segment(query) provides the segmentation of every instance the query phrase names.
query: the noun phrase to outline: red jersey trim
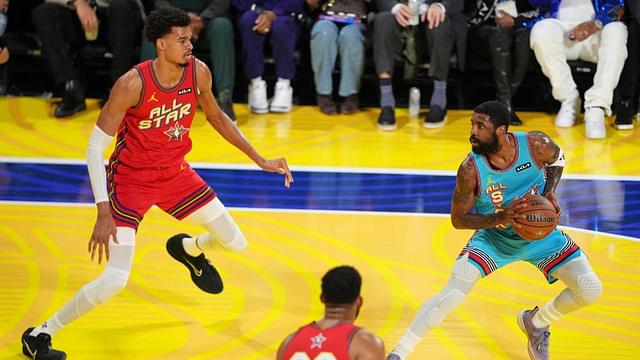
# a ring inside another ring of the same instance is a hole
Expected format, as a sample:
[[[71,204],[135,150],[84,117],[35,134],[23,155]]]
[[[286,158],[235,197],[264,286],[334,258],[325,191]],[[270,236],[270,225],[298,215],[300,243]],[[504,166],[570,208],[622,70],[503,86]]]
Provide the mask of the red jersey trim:
[[[138,101],[135,106],[131,108],[137,110],[143,103],[144,96],[145,92],[145,87],[146,89],[144,75],[142,69],[140,68],[140,64],[139,64],[134,67],[141,79],[142,85],[141,92],[140,92]]]
[[[507,136],[511,136],[514,139],[515,143],[515,155],[510,164],[503,169],[496,169],[490,162],[487,156],[483,154],[482,158],[489,168],[496,172],[500,173],[504,173],[510,170],[515,164],[516,163],[519,156],[519,142],[517,137],[511,133],[508,133]]]
[[[161,85],[160,81],[159,81],[153,68],[153,62],[155,61],[150,61],[148,67],[152,78],[156,86],[160,91],[165,92],[171,92],[175,90],[181,86],[184,82],[187,77],[186,74],[189,66],[193,66],[193,57],[190,57],[187,67],[183,68],[182,76],[179,82],[175,85],[173,87],[167,88]]]
[[[196,59],[192,57],[192,65],[193,81],[194,91],[197,101],[197,99],[199,95],[199,87],[197,81],[197,68],[196,70],[197,63]]]

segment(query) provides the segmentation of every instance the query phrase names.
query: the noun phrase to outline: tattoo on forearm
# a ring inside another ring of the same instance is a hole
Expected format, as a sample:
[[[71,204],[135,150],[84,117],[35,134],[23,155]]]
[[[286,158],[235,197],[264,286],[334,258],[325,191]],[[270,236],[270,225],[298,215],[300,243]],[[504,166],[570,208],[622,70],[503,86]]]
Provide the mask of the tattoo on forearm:
[[[555,192],[561,178],[563,170],[563,167],[559,166],[555,166],[551,167],[547,167],[546,170],[546,178],[547,176],[545,188],[543,194],[550,192]]]

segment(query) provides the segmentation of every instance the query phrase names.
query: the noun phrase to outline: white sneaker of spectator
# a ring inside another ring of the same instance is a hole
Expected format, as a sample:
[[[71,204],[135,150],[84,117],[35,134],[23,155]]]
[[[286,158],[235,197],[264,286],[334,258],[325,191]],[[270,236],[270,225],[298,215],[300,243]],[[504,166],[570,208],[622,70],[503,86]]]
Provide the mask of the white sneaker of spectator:
[[[274,96],[271,101],[270,110],[271,112],[282,113],[287,113],[291,111],[292,107],[292,96],[293,90],[291,86],[289,80],[282,79],[278,79],[277,83],[276,81]]]
[[[269,104],[268,106],[266,87],[266,82],[260,78],[252,79],[248,87],[248,101],[251,112],[260,114],[264,114],[268,112]]]
[[[603,109],[599,107],[590,107],[585,110],[585,125],[586,137],[590,139],[604,139],[606,136],[606,131],[604,122],[605,120],[605,114]]]
[[[581,100],[579,94],[576,94],[575,97],[571,97],[562,101],[560,109],[556,117],[555,122],[556,127],[565,128],[572,127],[575,123],[577,115],[580,113],[581,105]]]

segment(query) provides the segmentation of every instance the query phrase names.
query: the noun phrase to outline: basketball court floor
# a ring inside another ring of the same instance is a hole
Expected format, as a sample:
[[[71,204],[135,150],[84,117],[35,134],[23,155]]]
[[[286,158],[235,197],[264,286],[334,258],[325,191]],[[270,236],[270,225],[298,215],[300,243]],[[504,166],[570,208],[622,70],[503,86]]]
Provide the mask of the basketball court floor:
[[[263,173],[237,150],[223,141],[199,113],[190,131],[195,146],[188,159],[202,176],[210,182],[246,234],[251,246],[243,254],[218,251],[210,255],[225,280],[225,291],[219,295],[204,294],[193,285],[184,267],[170,258],[164,248],[166,239],[177,232],[199,233],[199,228],[181,223],[153,208],[139,229],[133,269],[127,288],[113,299],[57,333],[53,346],[66,351],[70,359],[273,359],[280,341],[299,326],[323,316],[319,296],[321,275],[333,265],[352,264],[362,272],[364,305],[358,322],[384,339],[388,352],[408,326],[421,303],[443,287],[455,258],[472,232],[453,229],[448,215],[455,171],[470,148],[468,141],[470,111],[451,111],[446,126],[436,130],[422,129],[418,120],[409,118],[405,109],[398,109],[399,130],[387,133],[375,130],[376,108],[353,116],[326,117],[311,107],[296,107],[291,114],[250,115],[243,104],[235,105],[241,131],[265,157],[286,156],[294,172],[295,184],[286,190],[281,176]],[[99,112],[98,102],[89,102],[89,111],[68,119],[54,119],[49,100],[29,98],[0,98],[0,360],[22,358],[19,338],[24,329],[42,322],[102,271],[102,267],[90,261],[86,248],[96,215],[84,162],[87,139]],[[606,141],[585,141],[583,123],[571,129],[555,129],[551,114],[520,113],[526,125],[512,130],[541,130],[552,136],[566,151],[568,162],[558,196],[563,207],[562,227],[587,253],[606,290],[599,303],[565,317],[551,327],[551,359],[639,359],[640,345],[640,205],[640,130],[621,132],[609,127]],[[562,284],[548,285],[536,268],[520,262],[499,271],[479,283],[465,303],[419,344],[412,359],[527,359],[526,340],[515,321],[518,310],[544,304],[562,290]]]

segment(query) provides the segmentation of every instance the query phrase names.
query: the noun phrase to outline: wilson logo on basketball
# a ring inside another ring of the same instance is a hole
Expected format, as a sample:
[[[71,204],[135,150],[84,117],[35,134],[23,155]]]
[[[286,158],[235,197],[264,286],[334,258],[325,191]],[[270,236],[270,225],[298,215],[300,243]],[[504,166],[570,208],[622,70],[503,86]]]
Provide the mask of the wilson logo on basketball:
[[[556,221],[553,217],[540,215],[538,214],[528,214],[526,215],[528,223],[529,222],[542,223],[552,223]]]

